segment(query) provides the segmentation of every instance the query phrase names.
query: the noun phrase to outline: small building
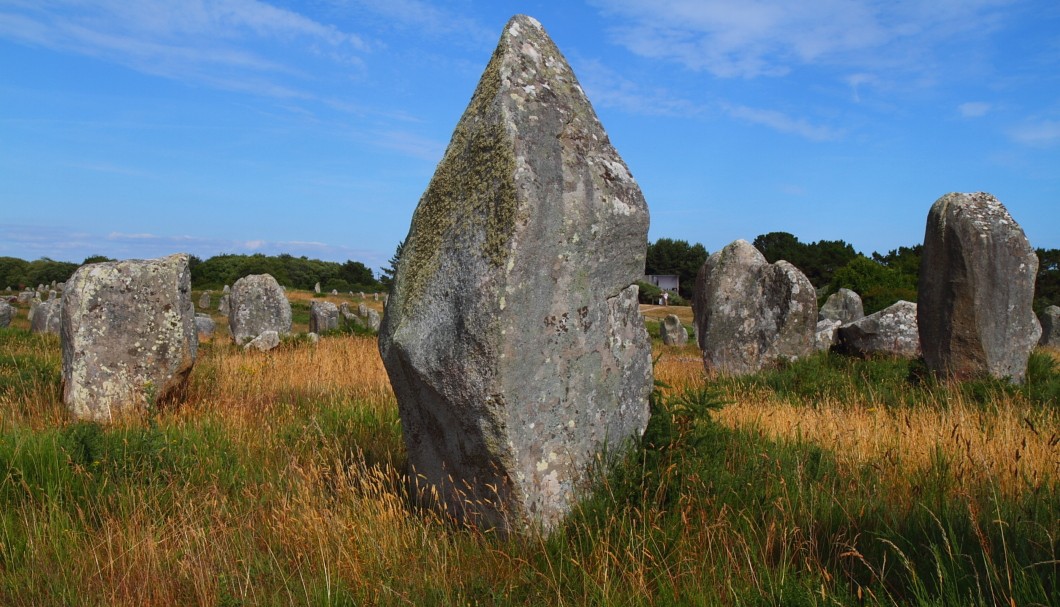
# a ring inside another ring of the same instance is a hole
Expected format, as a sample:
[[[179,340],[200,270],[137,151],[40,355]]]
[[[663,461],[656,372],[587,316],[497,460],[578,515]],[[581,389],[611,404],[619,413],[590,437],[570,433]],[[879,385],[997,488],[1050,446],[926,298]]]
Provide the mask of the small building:
[[[645,275],[643,281],[652,284],[662,290],[677,293],[679,290],[679,275]]]

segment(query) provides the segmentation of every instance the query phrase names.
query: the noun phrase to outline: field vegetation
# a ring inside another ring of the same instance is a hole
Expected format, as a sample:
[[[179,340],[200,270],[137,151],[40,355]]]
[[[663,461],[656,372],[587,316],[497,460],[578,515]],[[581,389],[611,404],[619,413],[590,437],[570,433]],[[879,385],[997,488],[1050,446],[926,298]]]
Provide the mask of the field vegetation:
[[[598,470],[574,513],[554,533],[501,538],[488,531],[452,524],[442,512],[418,508],[408,500],[405,452],[395,400],[371,335],[328,335],[315,345],[291,338],[270,354],[240,351],[223,334],[202,344],[187,398],[114,427],[69,421],[61,404],[59,339],[26,332],[23,312],[13,328],[0,329],[0,605],[1060,605],[1060,355],[1036,351],[1025,387],[990,380],[958,385],[931,379],[916,361],[850,359],[824,354],[742,379],[707,376],[695,347],[655,347],[656,390],[651,423],[641,441],[612,468]],[[296,307],[314,300],[309,293],[291,293]]]

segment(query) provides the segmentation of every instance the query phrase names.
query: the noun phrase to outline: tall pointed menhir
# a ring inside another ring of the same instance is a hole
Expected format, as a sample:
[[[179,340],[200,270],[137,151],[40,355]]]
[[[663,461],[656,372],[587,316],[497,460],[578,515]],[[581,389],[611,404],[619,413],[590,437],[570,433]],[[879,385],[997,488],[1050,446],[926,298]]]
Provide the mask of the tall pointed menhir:
[[[638,186],[612,145],[566,61],[536,19],[518,15],[508,23],[495,52],[412,219],[380,334],[380,349],[398,401],[409,457],[422,497],[436,494],[454,516],[472,524],[509,530],[533,524],[549,529],[568,511],[587,470],[602,451],[615,451],[646,428],[652,377],[649,343],[638,308],[636,280],[643,274],[648,224],[648,210]]]

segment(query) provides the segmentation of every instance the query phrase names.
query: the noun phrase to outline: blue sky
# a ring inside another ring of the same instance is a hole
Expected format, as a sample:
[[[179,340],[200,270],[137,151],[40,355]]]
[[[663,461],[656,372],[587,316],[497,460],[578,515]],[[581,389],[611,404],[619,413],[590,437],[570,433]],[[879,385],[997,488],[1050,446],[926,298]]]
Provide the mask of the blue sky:
[[[641,185],[651,210],[650,238],[682,238],[716,250],[734,239],[787,230],[804,241],[843,239],[866,253],[919,243],[930,204],[948,191],[989,191],[1005,204],[1036,247],[1060,248],[1060,2],[1004,0],[599,0],[552,2],[377,0],[260,1],[256,0],[0,0],[0,255],[78,261],[94,253],[119,258],[152,257],[183,250],[204,257],[220,253],[281,252],[382,267],[408,229],[409,220],[509,16],[521,12],[539,19],[571,63],[613,142]]]

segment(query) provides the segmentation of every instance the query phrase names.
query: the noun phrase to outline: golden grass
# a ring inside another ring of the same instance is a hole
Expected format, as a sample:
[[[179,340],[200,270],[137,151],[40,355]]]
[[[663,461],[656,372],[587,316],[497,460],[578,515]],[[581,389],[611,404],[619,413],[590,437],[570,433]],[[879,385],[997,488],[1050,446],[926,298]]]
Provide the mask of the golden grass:
[[[694,323],[692,309],[690,306],[677,306],[673,305],[667,306],[662,306],[646,304],[641,304],[640,307],[641,314],[647,318],[659,320],[663,319],[668,315],[673,314],[677,315],[683,324],[690,326]]]

